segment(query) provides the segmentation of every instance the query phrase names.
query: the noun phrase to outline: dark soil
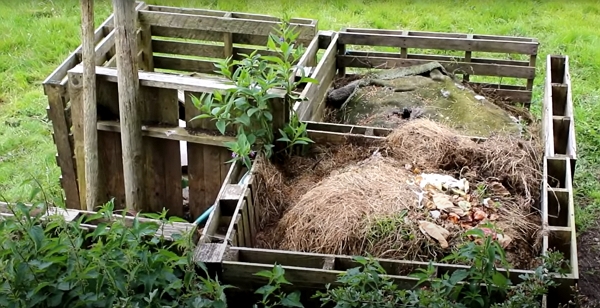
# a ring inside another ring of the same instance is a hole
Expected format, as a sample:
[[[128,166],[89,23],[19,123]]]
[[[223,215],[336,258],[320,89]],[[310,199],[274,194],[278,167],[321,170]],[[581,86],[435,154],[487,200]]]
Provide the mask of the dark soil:
[[[578,285],[580,294],[584,296],[586,299],[581,307],[600,307],[600,220],[597,225],[583,232],[578,238],[578,252],[579,272],[580,276]]]

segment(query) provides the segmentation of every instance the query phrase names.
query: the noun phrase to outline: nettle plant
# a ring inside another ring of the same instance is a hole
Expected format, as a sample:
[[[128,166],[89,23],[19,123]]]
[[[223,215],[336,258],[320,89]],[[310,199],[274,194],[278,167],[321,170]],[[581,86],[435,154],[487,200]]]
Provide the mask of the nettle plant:
[[[62,216],[54,215],[43,217],[48,207],[42,204],[30,208],[21,203],[9,205],[7,209],[14,217],[0,218],[0,301],[3,307],[161,307],[226,307],[225,289],[230,286],[221,285],[218,280],[209,278],[204,264],[193,262],[192,233],[180,235],[168,240],[155,234],[160,234],[166,223],[175,219],[166,219],[166,212],[149,216],[162,222],[140,221],[137,216],[127,220],[124,215],[113,215],[113,202],[104,206],[95,215],[83,216],[72,222],[66,222]],[[86,223],[98,226],[92,231],[86,230]]]
[[[466,307],[496,307],[541,307],[542,295],[547,294],[549,288],[557,285],[556,278],[565,274],[568,264],[559,252],[552,252],[542,257],[543,263],[530,275],[521,275],[522,282],[513,286],[506,273],[498,270],[497,265],[508,268],[503,249],[491,236],[478,229],[472,229],[465,234],[481,241],[469,242],[445,260],[457,260],[471,264],[470,268],[457,270],[450,274],[446,273],[438,277],[434,266],[430,263],[428,267],[419,269],[409,276],[417,278],[416,287],[411,290],[400,290],[386,274],[385,270],[372,258],[354,257],[359,266],[340,275],[338,282],[340,286],[332,288],[328,285],[326,292],[318,292],[314,297],[319,298],[324,305],[332,305],[339,308],[368,307],[430,307],[435,308]]]
[[[223,136],[233,127],[237,127],[236,141],[227,142],[226,146],[234,153],[232,161],[242,161],[249,169],[252,159],[257,152],[263,153],[268,159],[275,152],[275,142],[281,142],[287,145],[279,151],[291,155],[299,145],[302,149],[313,141],[307,137],[306,124],[299,121],[298,116],[293,107],[296,102],[300,101],[301,97],[293,92],[301,83],[317,83],[317,80],[307,77],[303,67],[296,64],[305,52],[303,46],[295,43],[299,34],[293,28],[288,21],[283,21],[277,30],[269,35],[267,47],[270,55],[263,55],[256,50],[249,54],[240,54],[242,60],[223,59],[216,64],[217,73],[233,82],[234,87],[223,92],[204,93],[199,97],[191,96],[192,102],[202,113],[191,120],[210,119],[216,121],[216,127]],[[273,131],[274,108],[274,104],[284,104],[288,109],[282,111],[290,113],[290,121],[276,132]],[[300,78],[295,78],[296,72],[300,72]],[[279,138],[275,140],[277,134]]]

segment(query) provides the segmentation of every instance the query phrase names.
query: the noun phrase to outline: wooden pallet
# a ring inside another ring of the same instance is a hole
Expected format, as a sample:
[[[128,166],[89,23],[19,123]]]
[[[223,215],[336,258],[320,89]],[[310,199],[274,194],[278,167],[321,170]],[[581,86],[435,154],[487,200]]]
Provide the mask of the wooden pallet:
[[[240,53],[249,53],[255,50],[266,54],[267,37],[281,21],[273,16],[231,12],[156,6],[138,2],[136,9],[138,13],[138,66],[140,70],[140,97],[145,102],[143,121],[148,125],[144,127],[146,174],[146,211],[157,211],[167,206],[171,215],[183,216],[181,180],[182,175],[180,142],[186,142],[188,166],[190,213],[194,219],[213,204],[229,167],[224,163],[232,156],[222,143],[232,138],[199,134],[192,132],[204,129],[215,130],[214,122],[202,120],[187,123],[186,128],[180,127],[179,120],[188,121],[199,113],[192,103],[190,96],[230,87],[223,79],[214,74],[216,61],[229,57],[238,58]],[[55,143],[58,151],[57,161],[61,169],[61,184],[65,192],[67,208],[85,209],[85,195],[81,93],[81,46],[44,81],[44,87],[49,103],[48,113],[53,125]],[[102,186],[99,204],[114,198],[116,207],[120,208],[124,202],[121,148],[118,118],[118,103],[116,77],[115,33],[112,14],[96,31],[97,83],[99,154]],[[316,20],[294,18],[290,22],[300,34],[298,39],[307,49],[297,64],[308,67],[315,66],[320,45]],[[183,98],[183,112],[178,107],[179,97]],[[310,100],[312,92],[303,96]]]
[[[326,53],[316,68],[318,76],[322,76],[318,96],[323,99],[336,71],[338,76],[345,76],[348,68],[369,68],[386,69],[416,65],[434,61],[439,62],[447,71],[463,77],[463,81],[489,95],[493,95],[513,104],[521,104],[529,108],[531,103],[538,47],[539,43],[533,38],[452,33],[427,32],[407,30],[386,30],[345,28],[331,38]],[[323,101],[315,101],[316,105],[304,104],[299,107],[304,120],[322,121],[324,105]],[[399,52],[364,51],[375,47],[389,47],[398,48]],[[461,55],[433,55],[430,51],[450,51],[461,52]],[[528,60],[505,60],[515,55],[527,55]],[[483,78],[496,78],[498,83],[474,81]],[[511,79],[521,82],[521,86],[506,81]]]
[[[173,241],[175,235],[183,235],[197,228],[195,224],[176,222],[163,223],[157,220],[141,217],[136,218],[140,222],[152,222],[158,224],[158,228],[155,236],[163,237],[169,241]],[[45,213],[39,217],[43,220],[49,217],[58,215],[63,217],[67,223],[76,221],[85,217],[89,217],[96,214],[96,212],[48,206]],[[10,209],[10,205],[4,202],[0,202],[0,219],[14,217]],[[81,223],[80,227],[89,231],[96,230],[97,226],[96,221],[86,221],[85,223]],[[135,218],[131,216],[113,215],[114,219],[124,219],[124,223],[128,226],[132,225]],[[194,233],[194,241],[198,238],[197,233]],[[30,209],[33,205],[26,205]],[[98,221],[97,223],[103,222],[102,221]]]
[[[573,176],[575,169],[577,156],[576,151],[576,144],[572,96],[572,91],[569,67],[569,56],[548,55],[546,63],[546,72],[543,115],[542,122],[546,148],[546,152],[549,157],[565,157],[569,159],[571,164],[571,176]]]

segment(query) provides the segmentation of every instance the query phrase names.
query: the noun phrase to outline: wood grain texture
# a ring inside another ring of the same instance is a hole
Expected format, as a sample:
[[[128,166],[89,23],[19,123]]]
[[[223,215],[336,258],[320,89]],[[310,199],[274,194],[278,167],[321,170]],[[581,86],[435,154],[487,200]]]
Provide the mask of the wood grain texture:
[[[264,21],[248,19],[197,15],[180,13],[158,12],[154,11],[140,10],[139,15],[141,20],[146,23],[157,26],[197,30],[234,33],[267,36],[278,26],[278,22],[274,21]],[[299,34],[298,39],[311,40],[316,34],[316,27],[312,25],[292,24],[295,29]]]
[[[535,67],[513,66],[482,63],[447,61],[438,61],[448,72],[453,73],[473,75],[521,78],[529,79],[535,77]],[[337,60],[338,66],[347,67],[368,68],[389,69],[401,67],[405,67],[424,64],[432,61],[428,60],[391,58],[383,57],[374,57],[370,56],[366,57],[352,56],[338,56]]]
[[[142,160],[143,154],[141,127],[141,110],[138,95],[139,84],[138,77],[136,34],[134,21],[136,20],[135,15],[134,2],[129,0],[113,0],[116,35],[116,48],[120,119],[122,129],[121,136],[125,186],[126,208],[139,211],[143,205],[143,164]]]
[[[183,217],[183,199],[181,183],[182,178],[180,145],[178,141],[144,136],[143,141],[144,165],[144,211],[159,212],[166,208],[169,215]],[[178,127],[179,123],[179,111],[177,90],[141,86],[139,91],[140,101],[144,102],[142,124],[158,124]]]
[[[68,209],[80,209],[79,188],[78,189],[77,178],[73,156],[73,151],[71,142],[69,140],[69,135],[70,129],[65,116],[65,107],[62,94],[63,90],[62,87],[55,85],[48,85],[46,92],[48,98],[49,106],[48,115],[52,123],[54,142],[57,148],[57,157],[58,165],[61,169],[62,181],[62,185],[66,198],[65,202]]]
[[[339,33],[341,45],[342,44],[381,46],[430,49],[490,52],[524,54],[537,54],[538,42],[522,42],[493,40],[484,38],[480,39],[481,36],[474,36],[473,39],[453,37],[427,36],[416,36],[397,34],[388,34],[372,32],[366,33],[357,33],[343,31]]]
[[[95,76],[96,56],[94,45],[94,11],[93,0],[81,0],[82,38],[83,78],[83,125],[85,178],[86,188],[85,207],[89,210],[93,210],[98,204],[99,198],[98,147],[97,118],[96,101],[96,80]]]

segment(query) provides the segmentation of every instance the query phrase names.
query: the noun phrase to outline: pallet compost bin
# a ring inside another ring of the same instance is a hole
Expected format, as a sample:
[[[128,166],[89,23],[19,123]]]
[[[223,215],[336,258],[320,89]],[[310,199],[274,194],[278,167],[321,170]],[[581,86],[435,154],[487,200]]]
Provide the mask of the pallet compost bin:
[[[143,102],[143,124],[145,179],[144,187],[145,201],[142,211],[157,212],[164,208],[169,209],[169,214],[194,219],[213,204],[229,168],[226,163],[232,156],[223,143],[232,138],[215,134],[206,134],[206,130],[215,131],[214,122],[204,120],[190,121],[199,112],[192,103],[191,95],[198,96],[202,93],[224,90],[232,86],[214,73],[216,60],[230,58],[239,59],[241,54],[257,50],[262,54],[270,54],[266,47],[268,35],[281,24],[279,19],[270,16],[231,12],[148,5],[139,1],[137,5],[137,61],[140,85],[139,97]],[[81,45],[44,82],[44,89],[49,101],[48,115],[53,125],[53,138],[58,150],[57,161],[61,171],[61,185],[65,191],[67,207],[71,209],[85,209],[85,195],[83,137]],[[112,14],[95,30],[96,54],[98,128],[100,184],[98,204],[114,199],[116,209],[124,207],[124,187],[119,118],[114,24]],[[317,20],[301,19],[290,19],[291,24],[299,34],[297,41],[305,46],[305,52],[298,64],[309,68],[316,66],[318,49],[329,44],[317,32]],[[189,182],[189,211],[183,207],[182,178],[185,174]],[[297,92],[304,90],[302,84]]]
[[[473,84],[473,76],[490,76],[520,78],[526,83],[522,86],[500,84],[478,83],[485,93],[492,92],[510,102],[519,103],[529,107],[531,101],[538,44],[535,39],[493,36],[405,31],[347,29],[333,34],[323,56],[315,69],[314,75],[320,84],[306,86],[305,92],[317,93],[309,103],[298,103],[295,107],[301,118],[308,123],[309,137],[320,145],[354,143],[366,143],[384,138],[390,133],[390,129],[318,122],[323,116],[325,94],[336,74],[344,76],[346,67],[381,67],[408,66],[434,60],[440,62],[449,72],[459,68],[465,72],[462,79]],[[333,255],[254,248],[258,225],[258,215],[255,209],[257,193],[251,169],[248,181],[239,181],[246,171],[241,164],[233,164],[230,169],[217,198],[217,203],[202,234],[196,254],[198,259],[210,265],[223,282],[248,289],[257,288],[266,282],[265,278],[254,275],[258,271],[271,269],[274,263],[282,265],[287,279],[298,289],[312,294],[315,289],[322,289],[326,283],[334,283],[341,272],[357,266],[349,255]],[[573,113],[570,78],[568,70],[568,57],[548,55],[546,66],[545,96],[543,100],[544,140],[546,144],[543,162],[543,175],[541,209],[543,236],[542,254],[550,249],[560,251],[570,262],[571,270],[566,277],[560,279],[560,286],[543,298],[544,307],[555,307],[570,300],[571,288],[578,280],[577,254],[573,198],[573,171],[575,159],[575,147]],[[413,288],[417,280],[406,275],[418,268],[427,267],[428,263],[405,260],[378,259],[391,278],[403,288]],[[481,58],[474,57],[473,52],[521,53],[530,56],[528,61]],[[463,50],[465,56],[457,58],[449,56],[410,54],[408,48]],[[350,51],[347,46],[354,44],[399,47],[400,53]],[[434,263],[438,277],[466,266]],[[511,269],[508,276],[514,284],[521,281],[520,275],[534,272],[530,270]]]

